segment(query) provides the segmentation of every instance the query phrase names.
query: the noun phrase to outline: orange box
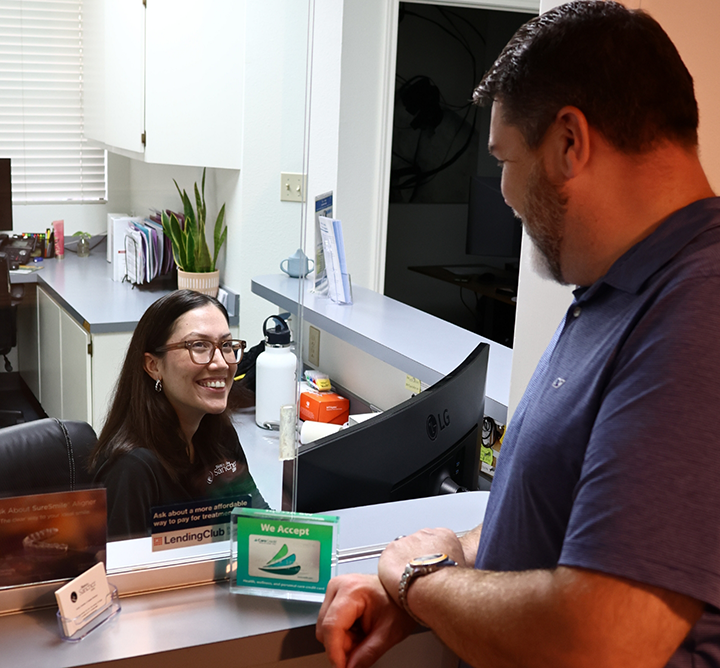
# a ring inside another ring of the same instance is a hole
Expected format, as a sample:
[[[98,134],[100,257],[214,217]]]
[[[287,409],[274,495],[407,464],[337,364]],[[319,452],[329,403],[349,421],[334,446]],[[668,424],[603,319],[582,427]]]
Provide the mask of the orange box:
[[[329,392],[319,393],[306,391],[301,393],[300,398],[299,417],[303,420],[310,420],[319,422],[343,425],[348,421],[349,413],[349,400],[335,393]]]

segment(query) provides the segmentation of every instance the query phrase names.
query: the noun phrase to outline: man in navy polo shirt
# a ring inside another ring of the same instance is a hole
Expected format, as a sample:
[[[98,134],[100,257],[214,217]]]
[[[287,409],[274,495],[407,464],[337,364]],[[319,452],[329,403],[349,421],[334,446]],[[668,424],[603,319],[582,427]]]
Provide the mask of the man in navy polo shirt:
[[[447,530],[427,530],[391,543],[380,558],[378,576],[345,576],[331,581],[316,627],[334,667],[367,667],[420,622],[428,626],[465,661],[474,666],[598,667],[720,667],[720,391],[720,206],[699,163],[697,148],[698,115],[691,77],[670,40],[654,19],[610,1],[578,0],[546,13],[520,28],[475,92],[476,103],[492,105],[489,149],[503,166],[502,193],[523,221],[544,271],[558,282],[577,286],[574,300],[538,366],[509,427],[483,527],[460,540]]]

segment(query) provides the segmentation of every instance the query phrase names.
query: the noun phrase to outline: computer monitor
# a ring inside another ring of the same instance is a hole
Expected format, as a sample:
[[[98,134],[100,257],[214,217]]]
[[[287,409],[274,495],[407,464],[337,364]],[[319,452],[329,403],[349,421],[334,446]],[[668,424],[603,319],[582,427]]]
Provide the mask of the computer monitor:
[[[301,512],[318,512],[409,499],[478,488],[479,460],[489,346],[482,342],[454,371],[431,387],[395,407],[359,424],[349,427],[330,436],[300,447],[297,463],[296,492],[296,509]]]
[[[501,190],[501,179],[497,177],[488,177],[472,176],[470,186],[466,243],[466,253],[472,255],[519,259],[522,234],[521,222],[514,214],[512,208],[505,203]]]
[[[13,230],[12,199],[11,170],[11,162],[10,158],[0,158],[0,232],[9,232]]]

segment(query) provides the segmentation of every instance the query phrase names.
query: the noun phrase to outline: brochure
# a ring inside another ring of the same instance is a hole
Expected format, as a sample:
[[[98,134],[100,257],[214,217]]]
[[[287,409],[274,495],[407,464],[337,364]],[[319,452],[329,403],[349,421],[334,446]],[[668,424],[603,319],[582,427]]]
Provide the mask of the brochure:
[[[353,304],[350,277],[347,271],[345,252],[341,221],[323,216],[319,216],[319,222],[327,273],[328,293],[331,300],[339,304]]]
[[[318,294],[327,294],[328,288],[326,261],[324,255],[324,250],[319,218],[321,216],[332,217],[333,213],[333,191],[320,195],[315,198],[315,244],[316,248],[314,268],[315,274],[314,292]]]

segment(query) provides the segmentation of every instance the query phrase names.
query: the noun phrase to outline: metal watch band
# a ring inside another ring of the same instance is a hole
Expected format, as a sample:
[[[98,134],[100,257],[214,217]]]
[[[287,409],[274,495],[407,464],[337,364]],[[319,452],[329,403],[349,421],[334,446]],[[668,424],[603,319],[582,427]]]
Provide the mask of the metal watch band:
[[[406,613],[415,621],[426,628],[428,626],[421,620],[410,610],[407,598],[410,585],[418,578],[436,571],[445,567],[458,565],[451,559],[447,557],[442,562],[425,565],[416,565],[411,562],[407,564],[399,582],[398,593],[399,600]]]

